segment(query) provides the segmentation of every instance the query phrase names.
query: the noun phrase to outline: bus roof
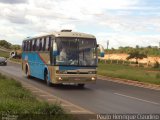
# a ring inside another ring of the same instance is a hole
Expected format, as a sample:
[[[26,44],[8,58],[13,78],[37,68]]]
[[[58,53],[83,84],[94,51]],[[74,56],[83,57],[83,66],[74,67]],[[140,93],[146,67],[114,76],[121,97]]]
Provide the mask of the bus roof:
[[[96,39],[94,35],[84,33],[78,32],[72,32],[66,31],[62,31],[60,32],[55,32],[48,34],[40,35],[42,36],[30,37],[29,37],[24,40],[28,40],[42,37],[48,36],[52,36],[52,35],[56,37],[71,37],[84,38],[91,38]]]
[[[54,33],[56,37],[72,37],[85,38],[95,38],[95,36],[90,34],[83,33],[77,32],[56,32]]]

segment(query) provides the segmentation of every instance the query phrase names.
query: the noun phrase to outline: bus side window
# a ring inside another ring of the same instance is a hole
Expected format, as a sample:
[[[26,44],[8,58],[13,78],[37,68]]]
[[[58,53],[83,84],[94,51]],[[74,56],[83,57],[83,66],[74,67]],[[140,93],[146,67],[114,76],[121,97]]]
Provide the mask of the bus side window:
[[[30,51],[30,41],[29,40],[27,45],[28,47],[28,51]]]
[[[32,40],[32,51],[34,51],[34,44],[35,40]]]
[[[23,40],[22,46],[24,52],[25,50],[25,42]]]
[[[46,40],[46,46],[45,50],[48,51],[49,49],[49,37],[47,37]]]
[[[22,49],[24,52],[24,42],[22,42]]]
[[[28,42],[30,41],[26,41],[26,51],[28,51]]]
[[[36,51],[39,51],[39,39],[38,37],[36,47]]]
[[[32,51],[32,40],[30,40],[30,51]]]
[[[42,49],[42,39],[40,37],[39,42],[39,51],[43,50]]]
[[[25,40],[25,51],[27,51],[27,42]]]
[[[46,38],[44,38],[43,50],[44,51],[45,51],[46,45]]]
[[[36,44],[37,40],[35,39],[34,41],[33,50],[36,51]]]
[[[49,37],[49,39],[48,50],[49,51],[51,47],[51,37]]]
[[[44,51],[44,38],[42,38],[41,41],[42,45],[40,46],[42,47],[41,50],[42,51]]]

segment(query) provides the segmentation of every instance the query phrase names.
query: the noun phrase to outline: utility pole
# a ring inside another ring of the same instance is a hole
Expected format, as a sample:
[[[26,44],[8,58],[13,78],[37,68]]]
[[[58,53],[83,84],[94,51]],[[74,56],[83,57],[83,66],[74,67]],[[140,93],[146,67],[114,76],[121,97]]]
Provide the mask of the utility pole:
[[[110,60],[109,49],[108,51],[109,47],[109,40],[107,40],[107,46],[108,56],[108,60]]]
[[[107,49],[108,51],[109,44],[109,40],[107,40]]]

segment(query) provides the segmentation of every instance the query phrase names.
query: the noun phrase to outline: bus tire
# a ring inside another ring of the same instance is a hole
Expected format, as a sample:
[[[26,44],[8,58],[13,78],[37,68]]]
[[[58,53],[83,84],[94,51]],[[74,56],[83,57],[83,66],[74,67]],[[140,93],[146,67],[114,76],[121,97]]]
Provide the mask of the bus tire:
[[[80,88],[84,88],[85,84],[78,84],[79,89]]]
[[[5,61],[4,66],[7,66],[7,62],[6,63]]]
[[[44,79],[47,85],[47,86],[51,86],[51,84],[48,78],[49,78],[49,74],[48,74],[47,70],[45,70],[44,75]]]
[[[26,70],[25,71],[27,79],[31,78],[30,77],[28,67],[26,64]]]

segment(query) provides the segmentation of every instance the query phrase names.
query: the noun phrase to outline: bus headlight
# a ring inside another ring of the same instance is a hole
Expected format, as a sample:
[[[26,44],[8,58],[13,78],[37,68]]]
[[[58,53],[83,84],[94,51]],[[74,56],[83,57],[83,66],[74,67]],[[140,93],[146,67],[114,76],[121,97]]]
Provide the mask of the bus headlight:
[[[58,80],[62,80],[61,76],[60,78],[59,76]]]
[[[95,77],[92,77],[91,80],[95,80]]]

